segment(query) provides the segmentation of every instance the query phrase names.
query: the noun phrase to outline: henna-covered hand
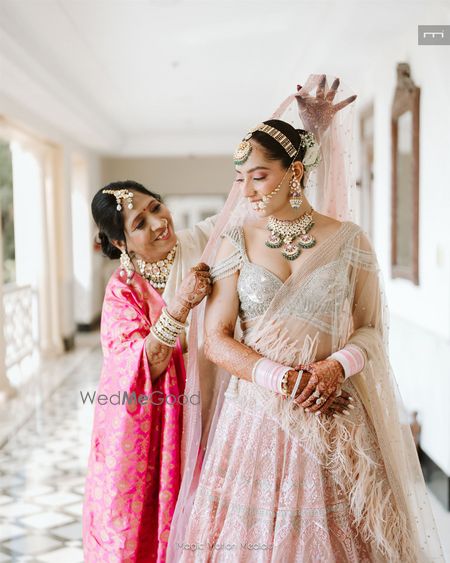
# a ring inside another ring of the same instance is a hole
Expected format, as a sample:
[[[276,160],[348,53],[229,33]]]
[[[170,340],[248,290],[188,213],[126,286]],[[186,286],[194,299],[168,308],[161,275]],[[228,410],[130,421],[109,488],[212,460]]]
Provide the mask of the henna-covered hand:
[[[146,353],[150,370],[151,377],[153,381],[163,374],[167,368],[172,353],[172,349],[158,341],[150,332],[146,340]]]
[[[340,83],[340,81],[337,77],[326,94],[325,92],[326,82],[326,75],[322,75],[322,78],[317,88],[315,97],[305,93],[298,93],[296,96],[300,116],[305,128],[319,136],[328,128],[336,113],[354,101],[357,96],[355,95],[349,97],[333,106],[333,101]],[[301,86],[297,85],[297,91],[301,90]]]
[[[334,416],[342,414],[346,415],[349,414],[348,409],[354,409],[355,407],[352,403],[353,399],[349,393],[345,391],[341,391],[341,394],[338,396],[331,396],[327,406],[326,402],[320,409],[320,411],[316,411],[316,414],[320,412],[321,414]]]
[[[183,280],[174,299],[168,306],[168,311],[173,317],[181,322],[185,322],[190,310],[200,303],[205,297],[211,293],[211,283],[210,270],[209,266],[203,263],[200,263],[191,269],[191,270]]]
[[[342,366],[338,361],[325,359],[306,365],[299,366],[299,369],[303,369],[310,374],[307,385],[296,399],[299,404],[310,412],[314,412],[327,409],[332,403],[340,389],[340,385],[344,382],[345,378],[344,370]],[[315,392],[319,393],[321,397],[314,396]]]
[[[350,394],[344,391],[341,391],[339,396],[332,395],[329,400],[320,407],[320,412],[327,415],[344,414],[348,414],[347,409],[352,409],[355,407],[351,404],[353,400]],[[300,384],[297,390],[295,398],[297,400],[300,395],[306,388],[312,375],[311,372],[304,370],[302,376]],[[289,395],[292,394],[298,375],[298,371],[294,370],[291,370],[288,375],[287,387]]]

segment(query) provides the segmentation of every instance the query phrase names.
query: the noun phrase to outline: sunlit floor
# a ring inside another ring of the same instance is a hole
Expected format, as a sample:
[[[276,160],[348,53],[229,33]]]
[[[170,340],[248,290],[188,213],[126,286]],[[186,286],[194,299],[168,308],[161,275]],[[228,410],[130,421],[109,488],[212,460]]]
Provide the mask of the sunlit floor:
[[[60,367],[66,376],[53,393],[5,445],[0,451],[0,561],[72,563],[83,561],[81,534],[81,517],[85,472],[90,441],[93,407],[82,404],[80,391],[94,390],[100,373],[101,355],[99,348],[91,345],[98,342],[98,334],[83,340],[81,346]],[[64,375],[53,365],[55,379]],[[25,413],[16,412],[9,415],[20,417]]]
[[[79,339],[77,351],[53,366],[54,387],[58,385],[49,398],[35,410],[26,398],[14,404],[13,412],[4,409],[0,414],[3,432],[12,429],[12,420],[26,420],[0,451],[0,561],[63,563],[83,562],[81,535],[81,517],[84,477],[89,447],[93,407],[89,404],[83,405],[80,393],[95,389],[101,367],[101,353],[97,345],[99,335],[93,334]],[[450,563],[450,514],[430,495],[447,559]]]

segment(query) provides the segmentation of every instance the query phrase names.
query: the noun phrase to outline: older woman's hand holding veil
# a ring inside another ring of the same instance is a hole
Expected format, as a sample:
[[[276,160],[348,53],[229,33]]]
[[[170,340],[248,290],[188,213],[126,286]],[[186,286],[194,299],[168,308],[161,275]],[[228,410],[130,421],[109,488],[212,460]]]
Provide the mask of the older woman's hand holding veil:
[[[296,96],[300,116],[306,130],[313,132],[319,139],[322,133],[326,131],[337,112],[341,110],[354,101],[357,96],[355,95],[349,97],[333,106],[333,101],[340,83],[339,77],[335,79],[329,90],[325,94],[326,86],[326,75],[322,75],[321,80],[317,87],[316,95],[312,96],[307,93],[302,91],[302,86],[297,85],[298,94]]]

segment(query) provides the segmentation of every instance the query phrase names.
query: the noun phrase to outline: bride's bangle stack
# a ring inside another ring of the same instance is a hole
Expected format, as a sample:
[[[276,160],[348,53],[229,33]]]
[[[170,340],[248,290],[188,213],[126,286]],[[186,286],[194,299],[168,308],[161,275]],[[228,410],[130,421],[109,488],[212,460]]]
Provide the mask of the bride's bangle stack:
[[[285,396],[288,395],[287,380],[288,372],[293,369],[272,361],[266,358],[260,358],[255,364],[252,371],[252,381],[270,390]]]
[[[337,360],[343,367],[345,375],[345,380],[352,376],[361,372],[365,366],[365,357],[363,351],[356,344],[349,343],[343,348],[330,355],[327,359]]]
[[[163,308],[159,318],[155,325],[151,327],[150,331],[157,340],[166,346],[174,348],[176,345],[177,339],[180,334],[185,328],[186,324],[178,321],[169,314],[166,308]]]

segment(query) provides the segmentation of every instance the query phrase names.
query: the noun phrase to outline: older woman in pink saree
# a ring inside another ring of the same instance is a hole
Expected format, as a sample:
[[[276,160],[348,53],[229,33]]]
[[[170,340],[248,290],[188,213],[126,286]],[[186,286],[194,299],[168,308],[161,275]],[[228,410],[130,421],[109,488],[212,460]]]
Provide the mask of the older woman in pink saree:
[[[158,195],[133,181],[114,183],[97,193],[92,204],[93,215],[100,231],[100,238],[105,256],[121,259],[121,266],[111,276],[105,292],[101,323],[101,341],[104,359],[97,397],[83,513],[83,544],[86,563],[141,562],[165,561],[169,530],[180,482],[180,447],[183,401],[197,399],[184,395],[185,375],[182,345],[183,330],[189,313],[210,291],[209,268],[204,264],[195,265],[206,243],[212,222],[201,224],[191,231],[175,234],[171,216]]]

